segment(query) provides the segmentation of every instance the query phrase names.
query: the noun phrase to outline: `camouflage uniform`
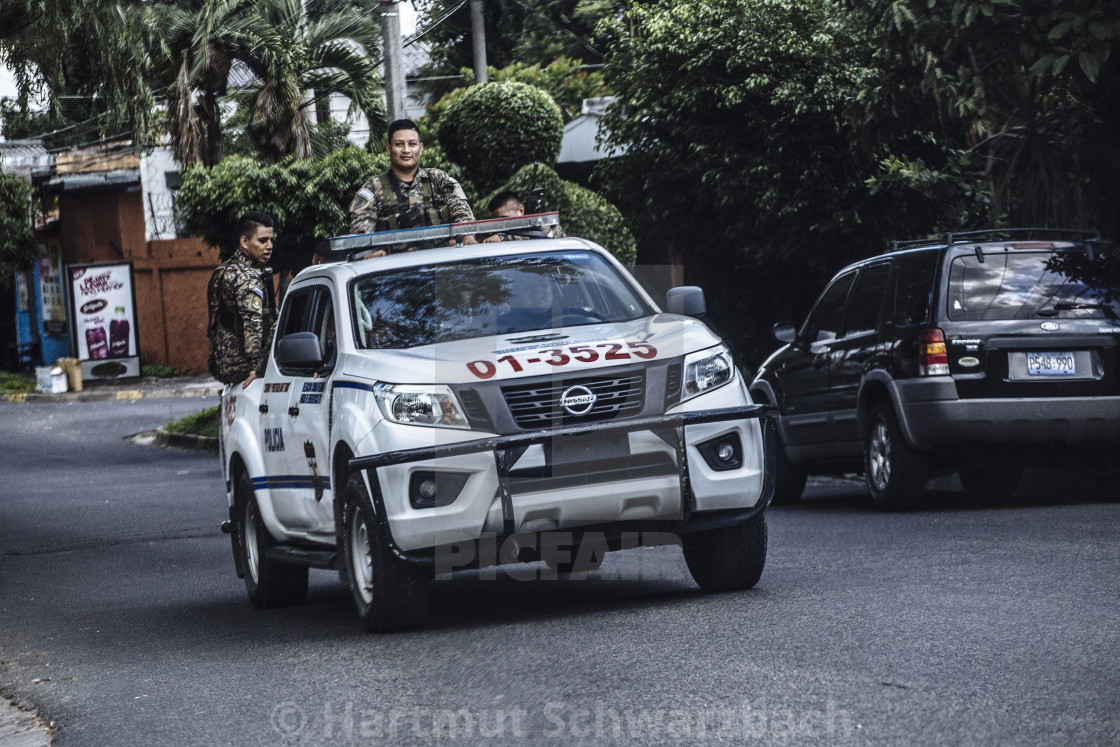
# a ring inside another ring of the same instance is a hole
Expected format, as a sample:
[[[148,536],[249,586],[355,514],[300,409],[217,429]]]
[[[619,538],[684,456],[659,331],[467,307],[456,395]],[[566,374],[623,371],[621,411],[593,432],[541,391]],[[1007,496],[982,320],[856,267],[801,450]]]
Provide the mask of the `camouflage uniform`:
[[[358,191],[349,208],[351,219],[351,233],[358,234],[412,227],[400,225],[399,218],[404,209],[419,206],[424,215],[426,225],[435,225],[474,221],[473,213],[461,187],[456,180],[441,170],[420,168],[412,182],[398,182],[406,200],[404,205],[392,188],[391,172],[373,177]]]
[[[243,381],[253,370],[260,376],[264,374],[276,320],[275,310],[270,307],[271,294],[266,294],[260,268],[240,250],[214,270],[208,284],[207,295],[209,318],[207,334],[210,342],[209,371],[218,380],[228,384]]]

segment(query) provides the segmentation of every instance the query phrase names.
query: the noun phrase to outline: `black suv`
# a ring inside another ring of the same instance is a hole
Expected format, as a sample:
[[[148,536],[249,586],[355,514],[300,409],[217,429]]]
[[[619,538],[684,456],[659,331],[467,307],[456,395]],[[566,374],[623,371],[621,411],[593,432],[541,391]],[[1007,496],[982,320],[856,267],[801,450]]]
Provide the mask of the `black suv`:
[[[1120,261],[1117,248],[1087,232],[1040,229],[1004,229],[946,235],[943,239],[895,243],[889,252],[846,267],[832,279],[799,329],[787,322],[774,325],[774,336],[785,344],[762,364],[749,388],[755,401],[777,405],[780,442],[775,503],[796,501],[804,489],[806,474],[863,470],[874,503],[885,509],[908,508],[920,503],[927,477],[956,471],[969,494],[1006,497],[1016,489],[1025,466],[1043,466],[1092,473],[1104,498],[1117,501],[1119,488],[1115,476],[1120,460]]]

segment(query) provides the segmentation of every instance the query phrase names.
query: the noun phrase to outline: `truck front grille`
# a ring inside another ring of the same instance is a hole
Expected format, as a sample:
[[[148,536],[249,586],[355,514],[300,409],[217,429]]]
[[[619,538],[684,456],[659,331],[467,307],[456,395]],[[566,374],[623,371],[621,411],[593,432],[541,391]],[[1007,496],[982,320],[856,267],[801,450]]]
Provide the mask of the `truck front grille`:
[[[608,420],[639,414],[643,410],[645,388],[644,373],[640,372],[627,376],[583,378],[561,381],[549,380],[537,383],[502,387],[502,392],[508,407],[518,427],[529,430],[571,423],[583,423]],[[584,387],[596,396],[587,413],[574,414],[564,409],[560,403],[561,398],[571,387]]]

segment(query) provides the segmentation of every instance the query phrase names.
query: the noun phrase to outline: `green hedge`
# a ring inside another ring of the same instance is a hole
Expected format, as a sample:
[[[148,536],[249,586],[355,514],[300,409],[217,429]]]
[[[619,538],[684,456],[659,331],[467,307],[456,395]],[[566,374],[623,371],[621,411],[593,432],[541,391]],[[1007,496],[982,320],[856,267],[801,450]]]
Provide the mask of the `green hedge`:
[[[544,188],[543,211],[559,211],[563,229],[568,236],[585,238],[600,244],[626,265],[631,266],[636,262],[636,244],[633,235],[619,210],[602,196],[577,184],[563,180],[550,167],[540,166],[535,181],[536,186]],[[522,168],[505,184],[486,197],[476,210],[476,215],[487,215],[484,211],[485,206],[500,190],[509,189],[524,197],[533,186],[534,166],[527,166]]]
[[[538,161],[551,166],[558,158],[563,132],[563,119],[560,109],[548,94],[536,87],[518,82],[496,82],[471,87],[454,99],[440,115],[437,133],[439,143],[450,159],[464,167],[469,178],[483,191],[491,190],[512,176],[520,167]]]
[[[237,245],[236,221],[246,210],[261,210],[273,216],[277,223],[277,247],[273,264],[278,269],[300,270],[310,263],[316,244],[321,240],[349,232],[349,206],[355,194],[370,177],[384,172],[390,167],[387,153],[372,154],[360,148],[346,147],[318,160],[287,160],[275,165],[263,165],[251,158],[230,156],[213,168],[195,166],[186,170],[178,197],[185,228],[192,234],[221,249],[223,258]],[[426,147],[422,157],[424,167],[441,168],[460,180],[469,199],[476,196],[474,188],[463,179],[463,170],[447,160],[438,147]]]

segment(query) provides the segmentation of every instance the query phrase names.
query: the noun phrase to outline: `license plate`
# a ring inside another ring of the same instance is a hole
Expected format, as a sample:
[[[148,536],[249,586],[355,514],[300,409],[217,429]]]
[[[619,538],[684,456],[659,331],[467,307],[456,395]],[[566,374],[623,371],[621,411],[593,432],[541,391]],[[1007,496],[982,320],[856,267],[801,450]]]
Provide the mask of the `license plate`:
[[[1026,354],[1027,360],[1027,369],[1029,376],[1076,376],[1075,356],[1073,352],[1030,352]]]

